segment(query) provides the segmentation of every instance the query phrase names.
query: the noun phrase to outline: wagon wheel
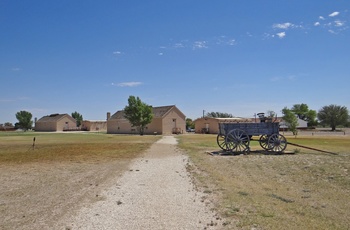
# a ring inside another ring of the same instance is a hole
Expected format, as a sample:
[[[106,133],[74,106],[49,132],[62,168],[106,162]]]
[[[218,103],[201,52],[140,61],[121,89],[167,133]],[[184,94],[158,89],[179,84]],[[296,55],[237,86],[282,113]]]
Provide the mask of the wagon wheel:
[[[249,148],[250,140],[249,136],[242,130],[236,129],[232,129],[227,135],[225,139],[227,150],[237,152],[249,152]]]
[[[269,136],[267,135],[262,135],[261,137],[260,135],[259,142],[260,146],[265,150],[267,150],[271,149],[271,145],[270,147],[268,143]]]
[[[286,149],[287,145],[287,143],[286,138],[282,135],[278,134],[274,134],[269,137],[267,143],[268,141],[269,150],[271,150],[277,152],[282,152]]]
[[[220,148],[225,151],[229,150],[227,148],[227,147],[225,139],[225,135],[218,134],[217,137],[217,143]]]

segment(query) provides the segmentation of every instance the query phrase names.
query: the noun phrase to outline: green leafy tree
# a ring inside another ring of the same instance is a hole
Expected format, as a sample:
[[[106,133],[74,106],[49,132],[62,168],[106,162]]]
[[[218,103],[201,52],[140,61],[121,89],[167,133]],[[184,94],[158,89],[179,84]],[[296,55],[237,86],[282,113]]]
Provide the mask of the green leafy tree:
[[[234,116],[232,114],[219,112],[209,112],[205,115],[208,117],[217,118],[233,118]]]
[[[189,128],[193,129],[195,126],[193,120],[190,118],[186,118],[186,128],[189,129]]]
[[[141,101],[139,97],[131,96],[129,96],[128,100],[128,104],[124,109],[124,117],[129,121],[132,126],[133,127],[137,127],[140,133],[140,135],[144,135],[144,130],[147,125],[152,122],[153,117],[152,106],[148,105],[145,103]]]
[[[274,111],[270,110],[268,110],[266,116],[269,118],[273,118],[277,116],[277,115]]]
[[[310,110],[307,104],[301,103],[303,104],[295,104],[291,109],[291,111],[295,113],[298,117],[300,119],[307,121],[308,127],[317,125],[316,116],[317,118],[317,112],[314,110]]]
[[[78,126],[79,128],[83,120],[83,116],[79,113],[75,111],[75,113],[74,111],[71,115],[76,121],[77,128]]]
[[[268,110],[266,114],[267,120],[268,121],[273,122],[277,119],[277,115],[276,112],[272,111],[273,110]]]
[[[5,121],[4,126],[10,127],[13,127],[13,124],[10,122],[6,122]]]
[[[20,128],[24,130],[27,130],[32,128],[33,123],[32,118],[32,114],[30,112],[24,111],[20,111],[16,113],[16,117],[18,121],[18,123],[16,123],[16,127]]]
[[[286,123],[287,126],[292,133],[296,136],[298,133],[297,128],[298,124],[298,120],[297,117],[294,112],[286,107],[282,110],[283,115],[283,119]]]
[[[337,126],[340,125],[345,125],[348,123],[349,119],[349,113],[348,109],[344,106],[342,106],[331,104],[333,105],[324,106],[319,110],[317,116],[321,124],[330,126],[332,131],[335,131]]]

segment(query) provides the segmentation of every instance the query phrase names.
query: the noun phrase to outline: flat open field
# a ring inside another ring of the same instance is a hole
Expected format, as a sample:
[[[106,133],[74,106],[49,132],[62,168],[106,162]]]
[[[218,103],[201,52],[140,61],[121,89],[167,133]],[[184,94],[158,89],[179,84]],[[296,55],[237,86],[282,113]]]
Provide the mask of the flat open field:
[[[334,135],[330,136],[324,135],[312,136],[311,134],[296,137],[287,136],[287,141],[306,146],[338,153],[337,155],[323,153],[288,145],[287,150],[297,154],[291,154],[273,155],[252,153],[248,155],[228,156],[214,156],[204,153],[208,151],[218,151],[219,149],[216,143],[216,135],[193,135],[181,136],[179,146],[187,151],[196,168],[190,168],[195,175],[199,182],[216,201],[217,208],[230,224],[231,227],[236,226],[240,229],[350,229],[350,175],[350,135]],[[252,149],[261,149],[258,142],[251,142]]]
[[[38,226],[47,226],[47,230],[63,217],[74,215],[83,203],[97,201],[104,198],[99,196],[104,187],[108,187],[110,180],[122,174],[128,167],[130,161],[138,156],[151,146],[161,136],[122,136],[92,133],[35,133],[31,132],[25,133],[10,132],[0,133],[0,214],[1,218],[0,229],[38,229]],[[31,145],[35,136],[35,148]]]
[[[286,150],[298,152],[294,154],[270,155],[252,153],[248,155],[230,156],[211,156],[205,151],[217,151],[216,135],[191,134],[175,136],[180,140],[179,147],[185,150],[193,163],[188,165],[188,169],[196,179],[198,187],[215,203],[217,209],[226,219],[224,229],[350,229],[350,202],[350,135],[324,136],[305,135],[296,138],[287,136],[288,141],[337,153],[337,155],[327,154],[291,146]],[[37,226],[50,226],[65,217],[74,215],[83,203],[102,200],[101,191],[111,185],[112,178],[118,177],[126,171],[132,159],[137,158],[161,136],[128,136],[91,133],[0,133],[0,212],[1,220],[0,229],[33,229]],[[260,149],[258,142],[251,142],[252,149]],[[34,150],[32,145],[35,136]]]

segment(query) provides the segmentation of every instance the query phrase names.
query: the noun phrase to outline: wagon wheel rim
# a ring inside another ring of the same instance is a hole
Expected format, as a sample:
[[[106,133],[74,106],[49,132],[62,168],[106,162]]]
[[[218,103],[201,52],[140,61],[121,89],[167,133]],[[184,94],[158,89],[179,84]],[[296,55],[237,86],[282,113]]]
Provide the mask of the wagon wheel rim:
[[[220,148],[225,151],[229,150],[228,149],[226,143],[226,136],[224,135],[218,134],[217,137],[217,143]]]
[[[249,137],[243,130],[236,129],[232,129],[227,135],[225,141],[226,139],[226,143],[228,150],[236,152],[245,152],[249,151],[250,138]]]
[[[286,148],[287,147],[287,143],[286,139],[283,135],[277,134],[272,134],[268,139],[268,146],[270,147],[269,151],[270,150],[277,152],[283,152]]]
[[[267,150],[271,149],[271,145],[270,147],[268,143],[269,136],[267,135],[262,135],[261,137],[260,135],[259,142],[260,146],[264,149]]]

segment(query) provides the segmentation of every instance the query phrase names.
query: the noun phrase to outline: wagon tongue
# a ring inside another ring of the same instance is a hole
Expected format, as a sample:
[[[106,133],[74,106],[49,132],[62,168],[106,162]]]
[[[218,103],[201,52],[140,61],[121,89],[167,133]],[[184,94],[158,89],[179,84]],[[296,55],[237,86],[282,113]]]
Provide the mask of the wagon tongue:
[[[289,142],[287,142],[288,144],[299,147],[303,148],[317,151],[330,154],[334,155],[338,155],[338,153],[331,152],[323,150],[318,149],[305,146]]]

